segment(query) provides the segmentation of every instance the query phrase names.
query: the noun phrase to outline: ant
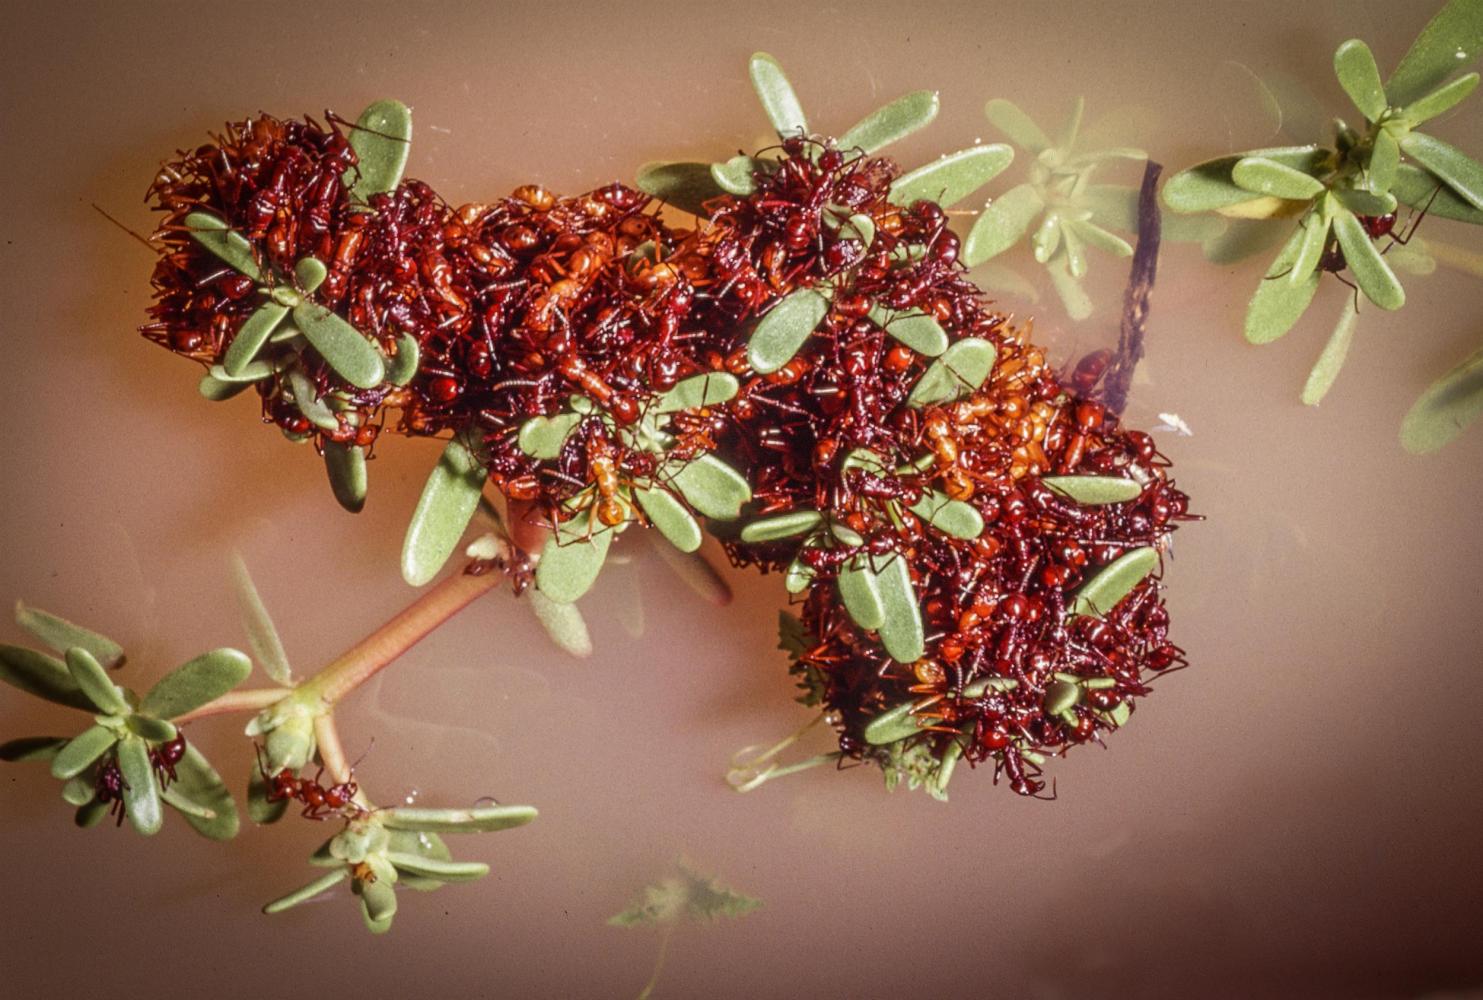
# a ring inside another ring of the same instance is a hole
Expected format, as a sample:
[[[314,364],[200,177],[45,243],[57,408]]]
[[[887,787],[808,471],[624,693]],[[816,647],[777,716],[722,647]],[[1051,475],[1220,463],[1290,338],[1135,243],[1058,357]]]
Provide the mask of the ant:
[[[1394,211],[1379,215],[1358,215],[1357,219],[1368,238],[1373,241],[1388,237],[1389,242],[1378,252],[1383,255],[1397,245],[1406,246],[1413,238],[1416,230],[1424,219],[1441,190],[1439,185],[1427,201],[1408,223],[1403,234],[1397,235],[1394,230],[1399,217]],[[1357,309],[1359,289],[1355,283],[1343,277],[1342,273],[1349,265],[1336,234],[1331,232],[1328,236],[1324,248],[1316,265],[1316,271],[1331,273],[1354,291]],[[1276,280],[1292,272],[1290,267],[1278,274],[1269,276],[1266,280]],[[1306,219],[1299,225],[1306,228]]]
[[[304,778],[286,769],[270,776],[262,746],[257,747],[260,771],[268,787],[266,797],[268,802],[295,800],[305,803],[301,816],[321,821],[336,815],[349,819],[362,815],[366,809],[354,801],[359,785],[351,779],[325,788],[319,780],[323,773],[322,765],[313,779]]]

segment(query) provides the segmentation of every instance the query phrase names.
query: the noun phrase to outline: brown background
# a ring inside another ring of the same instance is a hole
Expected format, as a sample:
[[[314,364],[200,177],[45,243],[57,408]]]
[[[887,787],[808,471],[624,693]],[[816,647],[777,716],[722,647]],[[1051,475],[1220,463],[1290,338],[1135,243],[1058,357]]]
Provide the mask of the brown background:
[[[1166,256],[1133,423],[1177,411],[1196,433],[1160,439],[1207,523],[1180,531],[1169,606],[1194,668],[1165,681],[1108,748],[1053,762],[1059,802],[1021,801],[981,773],[959,776],[950,805],[882,789],[875,771],[814,772],[738,797],[720,779],[734,749],[788,732],[805,720],[773,644],[778,582],[735,573],[736,603],[718,612],[681,589],[642,545],[586,601],[601,652],[585,664],[562,658],[504,593],[464,613],[348,708],[343,727],[371,795],[453,805],[487,795],[541,807],[535,826],[454,845],[496,870],[484,883],[407,896],[389,937],[370,940],[345,897],[266,919],[259,905],[313,875],[302,858],[330,830],[301,820],[245,834],[227,848],[197,840],[177,822],[151,842],[111,828],[78,833],[40,766],[0,769],[0,976],[15,996],[140,995],[157,981],[172,995],[425,995],[632,996],[647,977],[658,938],[602,924],[680,854],[767,903],[742,921],[678,931],[659,996],[1411,995],[1480,984],[1483,706],[1483,428],[1430,459],[1406,456],[1394,432],[1414,395],[1479,340],[1483,285],[1455,273],[1406,280],[1414,303],[1395,316],[1365,307],[1351,363],[1320,411],[1302,409],[1296,395],[1347,290],[1333,282],[1296,334],[1261,351],[1240,341],[1239,316],[1262,266],[1217,267],[1179,249]],[[1231,61],[1296,74],[1335,109],[1345,106],[1327,66],[1338,41],[1360,34],[1389,68],[1433,9],[1430,3],[851,4],[319,5],[7,5],[3,41],[3,428],[0,456],[0,600],[20,598],[111,632],[130,646],[136,687],[202,648],[242,642],[224,567],[233,545],[247,554],[301,672],[314,669],[409,599],[396,570],[401,531],[437,447],[388,438],[374,462],[370,505],[357,519],[333,506],[316,458],[258,425],[250,396],[214,407],[196,396],[194,370],[134,334],[148,301],[149,254],[91,210],[94,201],[136,229],[152,225],[140,198],[161,158],[246,113],[347,113],[388,94],[414,106],[418,128],[409,171],[457,203],[533,181],[576,193],[664,156],[722,157],[766,132],[744,78],[747,54],[770,49],[788,67],[816,124],[837,132],[886,99],[924,85],[942,90],[940,122],[898,150],[908,165],[991,134],[978,109],[989,95],[1009,96],[1052,123],[1077,92],[1091,97],[1091,116],[1132,101],[1154,112],[1142,142],[1171,168],[1273,138]],[[1031,313],[1059,358],[1109,342],[1121,267],[1094,259],[1103,313],[1073,326],[1052,298],[1005,306]],[[0,692],[0,737],[76,729],[77,717]],[[233,720],[190,730],[240,785],[251,752]],[[1478,155],[1483,149],[1477,100],[1437,131]],[[1422,233],[1480,247],[1476,231],[1428,219]],[[636,600],[647,630],[629,634]]]

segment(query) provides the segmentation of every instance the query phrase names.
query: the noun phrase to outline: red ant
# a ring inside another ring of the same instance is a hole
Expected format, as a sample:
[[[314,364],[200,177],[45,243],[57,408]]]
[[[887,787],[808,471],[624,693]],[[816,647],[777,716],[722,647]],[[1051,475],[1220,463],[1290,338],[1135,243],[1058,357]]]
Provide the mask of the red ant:
[[[268,787],[266,797],[268,802],[295,800],[305,803],[301,816],[321,821],[336,815],[349,819],[363,814],[366,810],[353,800],[359,787],[352,779],[326,788],[318,781],[324,772],[322,766],[313,779],[303,778],[286,769],[272,775],[268,774],[267,761],[262,747],[258,746],[259,769]]]
[[[186,741],[183,735],[178,733],[174,739],[159,744],[150,750],[150,758],[156,776],[162,790],[168,787],[170,782],[179,780],[175,768],[184,757],[186,749]]]
[[[129,786],[123,777],[115,753],[100,768],[95,779],[95,796],[98,803],[112,803],[108,813],[116,817],[116,825],[121,826],[125,815],[123,796]]]

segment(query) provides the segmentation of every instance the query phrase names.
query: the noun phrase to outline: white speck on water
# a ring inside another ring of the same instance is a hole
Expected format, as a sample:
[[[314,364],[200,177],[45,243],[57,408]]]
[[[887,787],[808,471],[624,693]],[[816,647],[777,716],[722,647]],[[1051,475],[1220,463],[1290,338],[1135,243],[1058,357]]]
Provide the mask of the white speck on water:
[[[1158,418],[1162,422],[1153,429],[1157,431],[1171,431],[1183,436],[1193,436],[1193,432],[1187,423],[1176,413],[1158,413]]]

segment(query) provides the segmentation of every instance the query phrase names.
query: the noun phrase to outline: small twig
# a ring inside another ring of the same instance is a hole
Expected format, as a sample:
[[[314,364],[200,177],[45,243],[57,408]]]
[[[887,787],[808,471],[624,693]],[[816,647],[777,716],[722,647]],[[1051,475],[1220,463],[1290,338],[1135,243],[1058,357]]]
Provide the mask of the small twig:
[[[637,1000],[648,1000],[657,984],[663,969],[667,956],[667,951],[676,926],[674,923],[668,923],[662,934],[658,955],[650,978],[638,996]]]
[[[1120,416],[1125,408],[1135,368],[1144,355],[1144,343],[1151,292],[1156,279],[1161,237],[1161,219],[1157,196],[1157,183],[1162,171],[1162,165],[1152,160],[1147,160],[1139,197],[1137,242],[1131,265],[1120,329],[1118,348],[1103,384],[1102,397],[1107,409]]]

